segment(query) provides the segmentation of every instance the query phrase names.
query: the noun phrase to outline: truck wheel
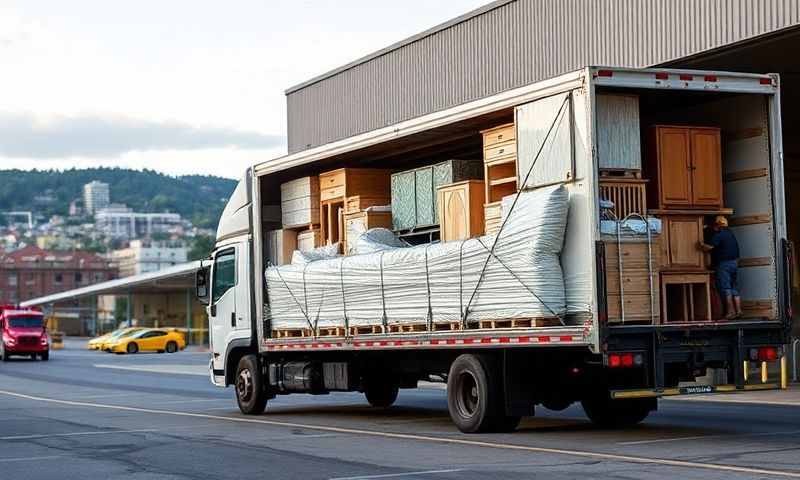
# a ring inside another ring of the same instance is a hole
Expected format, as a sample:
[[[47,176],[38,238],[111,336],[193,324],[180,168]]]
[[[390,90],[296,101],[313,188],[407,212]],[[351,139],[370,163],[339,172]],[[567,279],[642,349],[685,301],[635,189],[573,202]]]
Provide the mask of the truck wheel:
[[[252,354],[243,356],[240,360],[237,369],[235,383],[235,389],[238,406],[243,414],[250,415],[257,415],[264,412],[267,402],[267,396],[260,371],[257,357]]]
[[[1,358],[3,362],[9,361],[10,357],[10,355],[5,351],[5,347],[0,350],[0,360]]]
[[[40,353],[40,357],[42,361],[48,361],[49,359],[49,351],[45,351],[47,352]]]
[[[498,383],[492,359],[484,355],[462,354],[452,364],[448,377],[448,408],[452,419],[460,431],[467,433],[472,433],[492,431],[513,431],[519,423],[519,417],[506,417],[503,412],[502,392]]]
[[[177,352],[178,348],[177,347],[177,343],[173,341],[170,341],[166,346],[166,352],[169,353],[173,353]]]
[[[129,342],[126,348],[127,353],[132,354],[133,354],[137,353],[139,349],[137,344],[134,342]]]
[[[391,406],[397,399],[399,388],[397,384],[389,381],[368,381],[365,385],[364,393],[366,398],[370,405],[374,407],[387,408]]]
[[[641,422],[648,416],[650,412],[657,409],[657,400],[653,398],[614,400],[607,396],[599,395],[585,399],[581,402],[584,410],[587,416],[593,424],[603,428],[610,428],[629,427],[637,424]]]

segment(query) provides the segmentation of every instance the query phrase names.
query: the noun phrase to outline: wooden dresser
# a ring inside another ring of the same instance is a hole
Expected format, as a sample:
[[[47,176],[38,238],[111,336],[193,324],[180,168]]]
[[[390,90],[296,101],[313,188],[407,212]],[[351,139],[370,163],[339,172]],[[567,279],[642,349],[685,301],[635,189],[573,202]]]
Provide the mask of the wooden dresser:
[[[438,189],[438,216],[440,220],[440,237],[442,241],[462,240],[482,235],[484,231],[484,182],[479,180],[469,180],[443,186]]]

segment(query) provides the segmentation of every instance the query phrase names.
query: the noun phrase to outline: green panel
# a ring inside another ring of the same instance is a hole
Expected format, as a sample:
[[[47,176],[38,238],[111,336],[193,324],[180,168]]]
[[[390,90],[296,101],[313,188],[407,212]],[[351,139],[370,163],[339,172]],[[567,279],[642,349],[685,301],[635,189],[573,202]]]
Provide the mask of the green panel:
[[[426,167],[415,170],[416,180],[416,226],[425,226],[435,224],[435,217],[434,200],[435,202],[433,171],[432,167]]]
[[[413,171],[393,174],[391,177],[391,193],[392,221],[394,230],[406,230],[414,227],[416,222],[415,187],[415,176]]]

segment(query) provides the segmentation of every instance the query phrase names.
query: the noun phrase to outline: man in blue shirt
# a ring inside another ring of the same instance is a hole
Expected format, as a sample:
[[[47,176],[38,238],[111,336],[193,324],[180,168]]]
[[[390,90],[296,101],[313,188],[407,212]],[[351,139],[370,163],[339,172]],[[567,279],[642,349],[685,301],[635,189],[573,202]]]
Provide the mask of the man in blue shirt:
[[[738,242],[728,227],[728,220],[723,216],[716,216],[713,228],[713,233],[707,244],[700,241],[700,248],[707,252],[711,252],[712,267],[715,273],[717,288],[721,297],[725,299],[726,310],[725,319],[732,319],[742,317],[741,298],[738,289],[738,260],[740,255]]]

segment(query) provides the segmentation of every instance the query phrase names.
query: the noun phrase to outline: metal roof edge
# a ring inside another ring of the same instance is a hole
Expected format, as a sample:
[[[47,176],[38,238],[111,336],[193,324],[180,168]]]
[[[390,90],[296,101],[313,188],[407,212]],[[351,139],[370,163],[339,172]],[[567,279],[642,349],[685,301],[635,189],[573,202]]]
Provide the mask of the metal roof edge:
[[[33,306],[62,301],[95,294],[101,294],[112,289],[128,286],[134,286],[158,280],[187,274],[200,268],[201,264],[200,260],[184,263],[160,270],[122,278],[116,279],[58,293],[32,299],[21,302],[19,306],[26,307]]]
[[[371,53],[357,59],[342,66],[338,67],[288,88],[284,92],[287,96],[314,84],[365,63],[427,37],[461,23],[518,0],[496,0],[486,5],[485,5],[442,23],[417,34],[411,36]]]

